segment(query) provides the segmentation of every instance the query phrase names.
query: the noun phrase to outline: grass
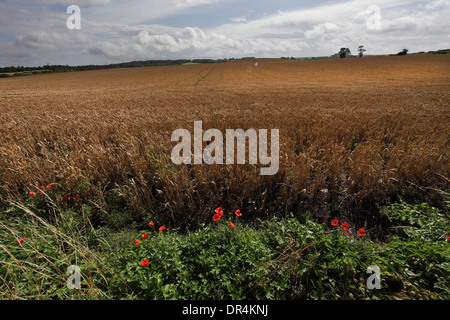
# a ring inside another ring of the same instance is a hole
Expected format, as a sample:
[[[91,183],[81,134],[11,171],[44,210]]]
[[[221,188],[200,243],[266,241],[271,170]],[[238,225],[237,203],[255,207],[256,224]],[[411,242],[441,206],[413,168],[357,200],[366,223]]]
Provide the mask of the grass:
[[[0,215],[0,292],[2,299],[197,299],[392,299],[449,299],[450,246],[446,238],[450,233],[450,219],[440,211],[425,204],[415,205],[397,203],[383,209],[384,215],[390,219],[388,226],[390,239],[384,243],[371,241],[371,229],[362,236],[356,235],[360,227],[351,225],[345,230],[338,226],[318,224],[305,214],[245,222],[246,212],[240,218],[225,210],[219,221],[212,220],[198,229],[185,232],[169,229],[160,232],[158,223],[140,228],[116,230],[106,227],[94,228],[81,202],[64,209],[49,197],[44,200],[49,207],[45,210],[39,209],[42,199],[32,198],[25,203],[13,203]],[[81,270],[81,290],[68,290],[66,283],[69,276],[66,271],[70,265],[77,265]],[[377,265],[381,272],[381,289],[369,290],[365,282],[369,276],[366,271],[370,265]],[[140,265],[143,260],[150,262],[148,266]]]

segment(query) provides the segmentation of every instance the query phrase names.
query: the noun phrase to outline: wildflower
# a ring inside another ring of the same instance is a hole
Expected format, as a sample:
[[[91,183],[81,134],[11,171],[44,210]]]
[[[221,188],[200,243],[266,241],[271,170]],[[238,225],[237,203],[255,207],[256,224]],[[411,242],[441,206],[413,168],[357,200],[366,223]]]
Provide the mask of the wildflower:
[[[235,230],[235,226],[230,220],[229,224],[232,229]]]
[[[144,233],[142,236],[143,241],[144,240],[147,239],[148,236],[147,233]]]
[[[347,223],[343,223],[341,226],[342,229],[344,230],[348,230],[349,228],[349,224]]]
[[[40,196],[44,195],[44,192],[40,192],[39,194]]]
[[[357,233],[358,236],[361,237],[365,235],[365,231],[364,228],[360,228]]]
[[[21,237],[17,239],[16,242],[17,243],[19,244],[25,241],[25,238],[23,237]]]
[[[216,214],[220,217],[219,218],[223,215],[223,212],[222,207],[219,207],[215,209]]]
[[[135,245],[138,246],[139,246],[140,242],[139,240],[135,240]]]
[[[346,234],[348,233],[343,233],[344,236],[348,235]]]
[[[446,236],[446,241],[450,241],[450,236]]]
[[[46,188],[49,189],[53,188],[54,185],[52,183],[51,185],[47,185]]]
[[[235,211],[236,216],[239,216],[237,217],[242,216],[242,214],[239,209]]]
[[[146,259],[145,259],[141,262],[141,266],[149,266],[149,261]]]
[[[34,192],[29,192],[29,196],[35,198],[36,198],[36,193]]]
[[[331,225],[334,226],[338,225],[339,221],[338,219],[334,219],[333,221],[332,219]]]
[[[165,226],[161,226],[159,229],[159,231],[163,231],[167,228]]]
[[[75,199],[79,199],[80,197],[80,195],[76,195],[75,198]]]
[[[154,224],[153,221],[150,221],[149,224],[151,226],[155,225]]]
[[[38,187],[42,190],[44,190],[46,188],[43,186]]]
[[[213,217],[213,221],[215,222],[219,220],[220,220],[220,216],[217,214],[216,213]]]

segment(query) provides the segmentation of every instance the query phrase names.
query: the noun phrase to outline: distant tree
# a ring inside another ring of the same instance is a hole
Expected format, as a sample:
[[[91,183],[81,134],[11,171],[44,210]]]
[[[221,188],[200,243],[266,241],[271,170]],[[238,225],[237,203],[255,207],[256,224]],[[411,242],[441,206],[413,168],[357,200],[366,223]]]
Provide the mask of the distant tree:
[[[402,51],[397,54],[398,55],[406,55],[408,53],[408,49],[403,49]]]
[[[363,57],[363,54],[366,50],[363,45],[361,45],[358,47],[359,57]]]
[[[349,48],[341,48],[339,52],[340,59],[341,58],[346,58],[349,54],[350,56],[351,52]]]

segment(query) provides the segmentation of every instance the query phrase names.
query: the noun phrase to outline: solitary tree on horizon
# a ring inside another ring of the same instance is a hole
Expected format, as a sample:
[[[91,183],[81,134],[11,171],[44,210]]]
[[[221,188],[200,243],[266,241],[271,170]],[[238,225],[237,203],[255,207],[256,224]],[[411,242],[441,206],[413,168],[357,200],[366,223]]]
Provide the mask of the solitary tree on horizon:
[[[366,50],[363,45],[361,45],[358,47],[359,57],[363,57],[363,54]]]
[[[343,48],[345,47],[341,48],[339,52],[340,58],[346,58],[348,54],[349,56],[351,53],[350,49],[348,48]]]

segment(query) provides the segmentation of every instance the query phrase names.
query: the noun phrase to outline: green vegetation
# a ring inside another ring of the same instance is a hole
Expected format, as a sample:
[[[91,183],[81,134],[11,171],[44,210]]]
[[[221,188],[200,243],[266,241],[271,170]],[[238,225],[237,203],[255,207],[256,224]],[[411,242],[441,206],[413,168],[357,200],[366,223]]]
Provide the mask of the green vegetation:
[[[240,217],[228,209],[219,215],[211,212],[211,221],[197,229],[183,232],[170,227],[161,231],[158,221],[118,230],[96,220],[93,214],[93,202],[61,192],[56,186],[48,186],[41,195],[30,193],[25,201],[4,203],[0,218],[0,299],[327,299],[450,299],[450,242],[445,239],[450,233],[450,220],[444,213],[425,204],[411,205],[401,202],[384,208],[381,213],[386,219],[385,231],[389,240],[384,243],[371,241],[371,229],[361,233],[361,226],[342,227],[343,220],[338,223],[324,225],[316,223],[306,214],[266,219],[248,219],[244,211]],[[71,290],[66,286],[69,275],[65,272],[70,265],[77,265],[81,270],[81,290]],[[381,270],[381,289],[367,289],[367,267],[376,264]]]

